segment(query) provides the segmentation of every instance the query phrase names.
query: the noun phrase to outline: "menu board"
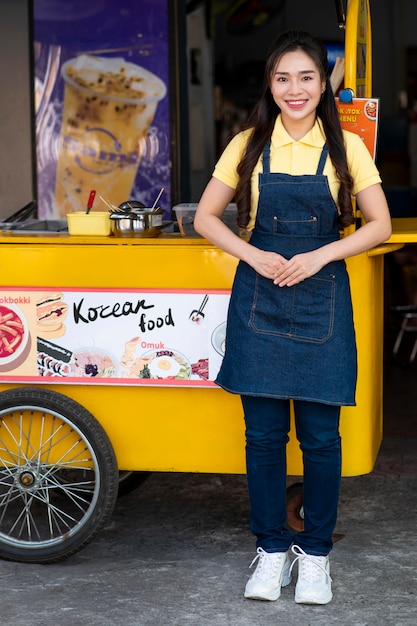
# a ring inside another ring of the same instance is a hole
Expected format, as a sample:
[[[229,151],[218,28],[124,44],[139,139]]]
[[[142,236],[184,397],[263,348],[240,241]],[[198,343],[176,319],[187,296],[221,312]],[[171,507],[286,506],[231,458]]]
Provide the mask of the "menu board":
[[[80,289],[2,288],[0,292],[0,371],[3,382],[47,382],[73,384],[144,385],[213,387],[225,351],[226,319],[230,292],[226,290]]]
[[[107,210],[99,196],[116,205],[129,200],[137,200],[147,207],[152,206],[160,190],[165,189],[159,204],[170,220],[171,186],[168,0],[65,0],[33,0],[34,65],[34,97],[36,120],[36,138],[38,213],[40,219],[62,219],[68,212],[85,210],[91,189],[97,191],[95,210]]]
[[[374,160],[375,159],[379,112],[379,99],[375,98],[353,98],[351,102],[345,103],[336,98],[336,105],[338,109],[340,122],[344,129],[358,134],[364,142]]]

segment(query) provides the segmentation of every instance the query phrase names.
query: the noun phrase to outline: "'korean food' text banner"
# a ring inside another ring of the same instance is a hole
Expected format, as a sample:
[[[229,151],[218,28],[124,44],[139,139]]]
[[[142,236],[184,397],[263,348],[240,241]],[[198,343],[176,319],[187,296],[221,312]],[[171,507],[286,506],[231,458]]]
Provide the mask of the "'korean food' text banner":
[[[103,384],[116,385],[213,386],[224,354],[229,291],[175,290],[137,290],[9,288],[0,290],[0,371],[3,382],[44,382],[47,377],[52,383]]]

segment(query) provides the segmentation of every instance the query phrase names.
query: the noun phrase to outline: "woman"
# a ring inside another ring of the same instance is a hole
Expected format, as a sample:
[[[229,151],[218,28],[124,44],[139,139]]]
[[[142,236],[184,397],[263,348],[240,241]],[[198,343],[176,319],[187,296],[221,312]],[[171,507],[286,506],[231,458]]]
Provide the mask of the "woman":
[[[250,119],[249,128],[234,137],[221,157],[198,205],[194,228],[215,245],[240,260],[233,285],[229,309],[225,356],[216,382],[226,390],[241,395],[246,427],[246,456],[251,528],[257,539],[257,568],[246,584],[245,598],[276,601],[290,580],[292,566],[289,556],[291,544],[299,568],[294,600],[298,603],[327,604],[332,598],[329,558],[336,521],[341,472],[341,451],[339,431],[340,406],[355,404],[356,352],[349,283],[344,260],[385,241],[391,234],[390,216],[377,169],[359,136],[341,130],[331,86],[325,46],[306,32],[289,31],[276,38],[267,60],[265,71],[266,88]],[[291,398],[294,404],[297,437],[303,454],[304,474],[304,531],[293,537],[286,528],[286,459]],[[221,221],[222,213],[234,197],[237,201],[239,225],[252,232],[249,242],[236,236]],[[340,230],[353,223],[351,195],[355,196],[366,223],[350,234],[340,237]]]

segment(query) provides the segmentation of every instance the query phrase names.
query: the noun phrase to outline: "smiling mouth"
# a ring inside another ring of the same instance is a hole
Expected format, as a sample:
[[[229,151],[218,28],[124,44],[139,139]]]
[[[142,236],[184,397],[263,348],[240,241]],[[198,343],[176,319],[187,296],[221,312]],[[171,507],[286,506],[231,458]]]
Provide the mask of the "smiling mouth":
[[[307,100],[303,99],[305,100],[296,100],[286,101],[287,105],[291,107],[299,107],[304,105],[307,101]]]

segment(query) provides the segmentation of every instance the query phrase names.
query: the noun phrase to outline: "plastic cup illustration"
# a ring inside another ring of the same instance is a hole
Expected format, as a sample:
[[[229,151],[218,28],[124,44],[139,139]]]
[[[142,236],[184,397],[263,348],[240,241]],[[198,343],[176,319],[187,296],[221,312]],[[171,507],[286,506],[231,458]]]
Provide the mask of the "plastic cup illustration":
[[[91,188],[97,189],[116,205],[129,198],[139,165],[147,134],[154,118],[158,102],[166,95],[166,85],[158,76],[139,66],[123,59],[81,55],[66,62],[62,67],[62,75],[65,82],[64,104],[60,139],[55,190],[55,213],[62,217],[71,211],[83,210],[85,199]]]

